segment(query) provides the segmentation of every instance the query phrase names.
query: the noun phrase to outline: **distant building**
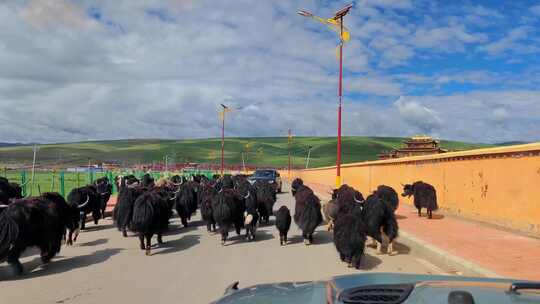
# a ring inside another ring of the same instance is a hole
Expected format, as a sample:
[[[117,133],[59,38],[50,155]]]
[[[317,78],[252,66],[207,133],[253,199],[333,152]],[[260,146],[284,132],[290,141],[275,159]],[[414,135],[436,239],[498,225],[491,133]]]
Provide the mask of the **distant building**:
[[[108,171],[112,171],[119,170],[121,169],[121,165],[119,163],[111,162],[109,163],[102,163],[101,167],[102,165],[103,170]]]
[[[446,152],[448,151],[439,147],[439,141],[432,138],[428,136],[415,136],[403,142],[403,147],[389,151],[384,152],[378,155],[378,159],[388,159],[405,157],[412,156],[419,156],[424,155],[437,154]]]
[[[96,165],[90,165],[92,166],[87,166],[71,167],[66,169],[67,172],[95,172],[93,173],[100,172],[104,172],[103,167]]]

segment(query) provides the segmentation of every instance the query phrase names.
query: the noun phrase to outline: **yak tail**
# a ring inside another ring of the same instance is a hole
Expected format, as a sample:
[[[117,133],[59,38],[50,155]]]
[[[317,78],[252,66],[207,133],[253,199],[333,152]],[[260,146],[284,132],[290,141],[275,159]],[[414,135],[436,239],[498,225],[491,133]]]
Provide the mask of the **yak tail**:
[[[322,216],[319,204],[311,203],[313,202],[307,202],[302,213],[300,216],[300,227],[302,231],[312,233],[321,222],[322,224]]]
[[[153,220],[154,214],[154,206],[145,200],[137,200],[133,210],[132,227],[134,231],[139,232],[145,232],[149,230]]]
[[[383,231],[388,237],[390,241],[394,240],[398,235],[398,231],[399,229],[397,221],[395,217],[396,216],[389,216],[383,226]]]
[[[7,256],[12,244],[15,242],[19,234],[19,228],[16,222],[8,215],[6,211],[0,215],[0,262],[2,262]]]

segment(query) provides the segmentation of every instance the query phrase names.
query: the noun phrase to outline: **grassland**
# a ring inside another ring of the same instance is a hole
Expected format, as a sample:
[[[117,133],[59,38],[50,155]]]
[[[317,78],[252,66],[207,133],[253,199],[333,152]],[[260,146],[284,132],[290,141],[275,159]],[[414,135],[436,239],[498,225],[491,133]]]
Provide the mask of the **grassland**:
[[[218,164],[220,159],[221,139],[170,140],[148,139],[139,140],[121,140],[39,145],[37,161],[40,165],[55,165],[62,167],[81,164],[117,161],[125,165],[141,163],[163,162],[164,156],[167,155],[170,163],[193,162]],[[225,160],[227,164],[242,164],[242,153],[248,164],[262,166],[272,166],[279,167],[287,165],[288,157],[288,142],[286,137],[265,137],[263,138],[228,138],[225,142]],[[294,166],[304,167],[309,146],[311,148],[310,167],[328,166],[335,163],[335,155],[336,139],[332,137],[294,137],[291,146]],[[396,137],[343,137],[343,162],[348,163],[376,159],[378,154],[384,151],[399,147],[404,139]],[[0,147],[0,164],[30,164],[32,160],[32,147],[28,146]],[[467,143],[452,141],[441,141],[442,147],[452,151],[488,147],[488,145]]]

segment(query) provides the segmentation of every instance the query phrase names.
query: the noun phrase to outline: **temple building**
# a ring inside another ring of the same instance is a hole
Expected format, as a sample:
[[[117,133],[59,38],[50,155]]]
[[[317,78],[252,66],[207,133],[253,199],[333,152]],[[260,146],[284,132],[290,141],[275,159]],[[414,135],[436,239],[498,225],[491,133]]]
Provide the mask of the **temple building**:
[[[385,159],[398,158],[412,156],[418,156],[425,155],[443,153],[448,151],[439,147],[439,141],[432,138],[428,136],[415,136],[403,142],[403,147],[390,151],[386,151],[378,155],[378,159]]]

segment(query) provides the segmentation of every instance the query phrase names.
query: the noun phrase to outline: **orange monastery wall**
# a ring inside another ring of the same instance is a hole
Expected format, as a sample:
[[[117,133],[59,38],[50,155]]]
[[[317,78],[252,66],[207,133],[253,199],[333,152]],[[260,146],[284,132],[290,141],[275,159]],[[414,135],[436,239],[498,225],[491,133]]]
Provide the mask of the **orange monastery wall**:
[[[419,180],[432,184],[436,189],[440,208],[449,213],[506,227],[540,235],[540,143],[448,153],[350,164],[342,166],[342,181],[360,190],[365,196],[381,184],[390,185],[400,194],[402,189],[401,183],[410,183]],[[292,171],[292,176],[301,178],[321,194],[332,190],[335,183],[335,167]],[[400,197],[401,203],[412,204],[412,199]],[[288,177],[287,171],[283,171],[281,176]]]

